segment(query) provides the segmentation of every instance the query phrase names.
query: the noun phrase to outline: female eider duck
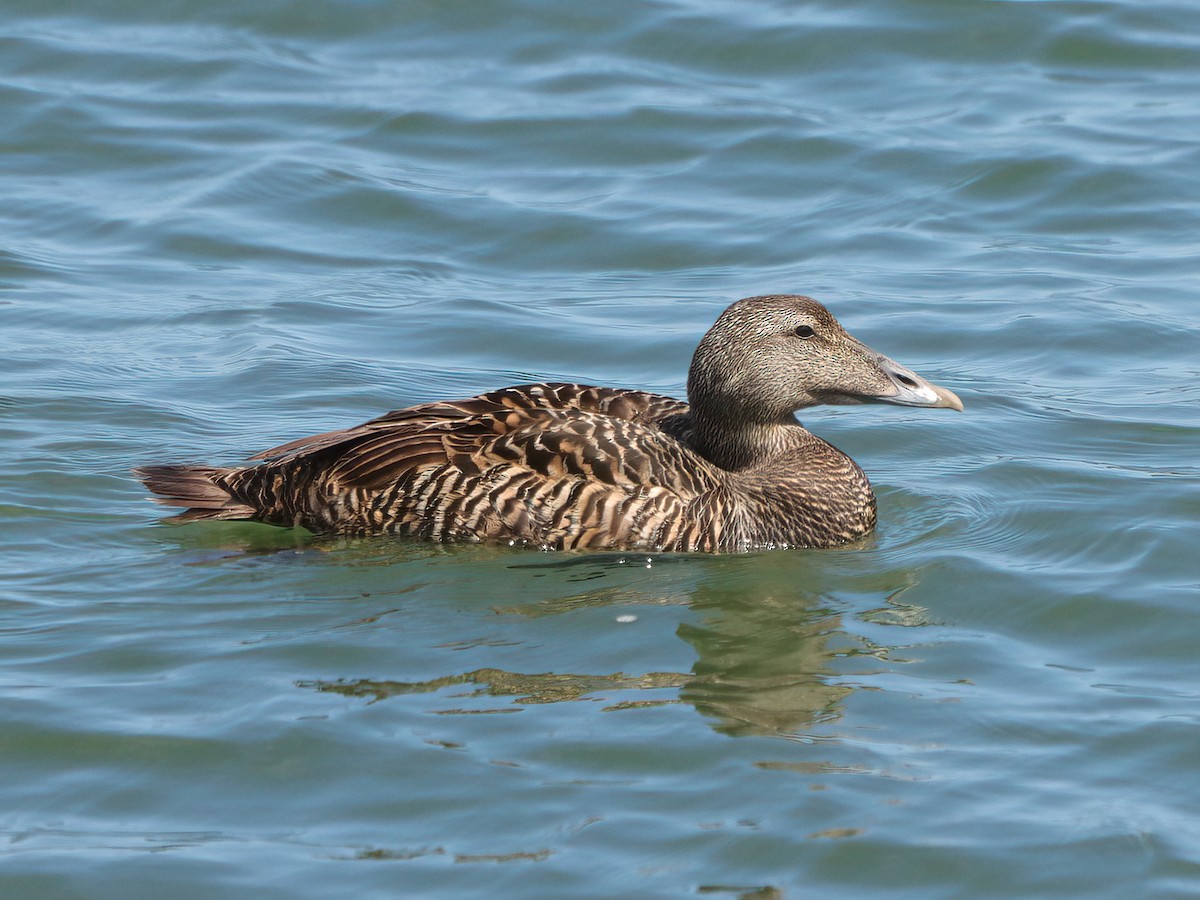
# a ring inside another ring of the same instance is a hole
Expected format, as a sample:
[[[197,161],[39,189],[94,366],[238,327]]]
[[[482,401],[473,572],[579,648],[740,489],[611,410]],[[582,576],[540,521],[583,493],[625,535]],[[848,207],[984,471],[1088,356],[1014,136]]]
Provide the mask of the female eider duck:
[[[870,532],[876,524],[876,502],[867,477],[851,458],[803,428],[793,413],[816,404],[884,403],[963,410],[960,399],[852,338],[820,303],[804,296],[776,295],[741,299],[724,311],[696,349],[687,379],[688,402],[639,391],[558,383],[518,385],[460,401],[433,402],[385,414],[362,425],[297,440],[253,456],[256,464],[229,468],[183,465],[146,466],[136,472],[161,503],[188,509],[177,519],[245,519],[342,535],[400,534],[444,541],[504,541],[558,549],[633,549],[663,551],[735,551],[774,546],[821,548],[845,544]]]

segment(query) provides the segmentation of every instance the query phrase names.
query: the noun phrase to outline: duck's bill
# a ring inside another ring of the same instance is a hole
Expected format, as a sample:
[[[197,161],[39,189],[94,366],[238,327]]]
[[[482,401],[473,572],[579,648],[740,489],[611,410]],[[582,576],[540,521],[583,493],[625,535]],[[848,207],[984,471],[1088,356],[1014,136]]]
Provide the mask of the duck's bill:
[[[886,357],[879,355],[876,359],[877,364],[889,382],[888,388],[879,393],[860,397],[865,402],[880,402],[913,407],[946,408],[963,411],[964,407],[960,399],[954,392],[930,382],[905,367]]]

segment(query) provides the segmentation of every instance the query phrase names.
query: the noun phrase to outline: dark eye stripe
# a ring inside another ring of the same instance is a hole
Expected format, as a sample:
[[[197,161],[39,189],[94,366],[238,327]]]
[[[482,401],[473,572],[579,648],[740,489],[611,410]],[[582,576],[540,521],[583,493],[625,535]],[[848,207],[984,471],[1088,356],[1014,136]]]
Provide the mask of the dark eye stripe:
[[[794,332],[798,337],[805,338],[809,338],[814,336],[815,332],[813,328],[807,325],[800,325],[795,328]]]

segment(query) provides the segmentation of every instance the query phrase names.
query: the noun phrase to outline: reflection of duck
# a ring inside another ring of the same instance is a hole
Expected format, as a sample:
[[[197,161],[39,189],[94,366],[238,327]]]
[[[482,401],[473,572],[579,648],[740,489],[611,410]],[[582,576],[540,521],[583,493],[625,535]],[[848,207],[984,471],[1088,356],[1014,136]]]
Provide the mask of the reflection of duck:
[[[303,680],[296,686],[375,702],[393,699],[430,714],[512,714],[542,704],[581,701],[599,702],[607,712],[671,705],[691,706],[717,732],[728,735],[828,735],[828,726],[845,714],[845,699],[876,670],[893,648],[870,641],[856,623],[861,619],[878,620],[879,609],[846,617],[845,609],[873,604],[896,610],[894,597],[884,598],[878,583],[848,603],[834,600],[819,587],[840,566],[824,569],[826,559],[792,554],[764,567],[755,555],[731,557],[699,567],[694,557],[657,557],[651,570],[613,555],[578,554],[510,566],[524,603],[487,607],[487,643],[475,639],[475,626],[438,635],[436,647],[455,651],[427,656],[427,664],[405,665],[413,680],[394,680],[387,677]],[[540,667],[549,662],[541,649],[571,634],[580,625],[547,620],[587,620],[588,645],[571,651],[566,668],[519,670],[495,666],[503,660],[524,660]],[[478,593],[476,580],[449,589],[452,595]],[[533,651],[495,654],[487,648],[511,644]],[[612,653],[640,668],[614,672]],[[463,658],[485,668],[453,667]],[[383,616],[365,626],[389,628]],[[442,597],[448,589],[443,581],[435,593]],[[422,604],[423,599],[409,596],[407,603]],[[681,651],[671,633],[687,645]]]
[[[800,426],[793,412],[812,405],[875,402],[962,409],[960,399],[853,339],[824,307],[810,298],[784,295],[749,298],[730,305],[698,345],[688,377],[689,404],[644,392],[566,384],[523,385],[456,402],[436,402],[392,412],[363,425],[294,441],[255,456],[263,463],[247,467],[147,466],[137,472],[162,503],[188,508],[182,519],[247,519],[342,534],[398,533],[442,540],[510,540],[557,548],[626,548],[716,551],[776,545],[827,547],[851,541],[875,527],[875,500],[865,474],[850,458]]]

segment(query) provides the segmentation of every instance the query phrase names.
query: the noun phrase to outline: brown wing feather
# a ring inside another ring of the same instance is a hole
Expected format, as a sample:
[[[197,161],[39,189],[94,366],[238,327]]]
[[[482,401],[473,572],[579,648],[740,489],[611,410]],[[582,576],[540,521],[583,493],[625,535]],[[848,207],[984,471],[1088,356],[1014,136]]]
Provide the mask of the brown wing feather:
[[[291,442],[259,455],[266,463],[234,472],[223,486],[260,509],[264,518],[343,532],[395,531],[443,539],[509,538],[563,547],[596,546],[698,547],[711,541],[713,510],[704,504],[721,493],[721,482],[711,465],[661,428],[657,421],[686,413],[686,405],[667,397],[639,392],[556,384],[510,388],[461,401],[432,403],[387,414],[358,427]]]
[[[546,477],[579,476],[604,484],[676,484],[689,490],[696,489],[696,472],[706,471],[709,464],[650,422],[639,422],[576,409],[528,408],[501,415],[490,413],[460,418],[399,418],[321,435],[311,443],[298,442],[268,466],[285,463],[302,464],[306,458],[321,455],[325,464],[325,477],[346,489],[372,489],[391,484],[416,469],[471,459],[474,468],[485,469],[497,464],[520,464]]]
[[[437,401],[389,412],[358,426],[299,439],[268,449],[250,457],[250,461],[273,460],[300,452],[316,451],[342,443],[353,437],[404,423],[422,423],[428,426],[440,421],[458,421],[467,418],[539,409],[588,411],[626,420],[651,422],[687,412],[687,404],[673,398],[641,391],[596,387],[566,383],[538,383],[505,388],[458,401]]]

